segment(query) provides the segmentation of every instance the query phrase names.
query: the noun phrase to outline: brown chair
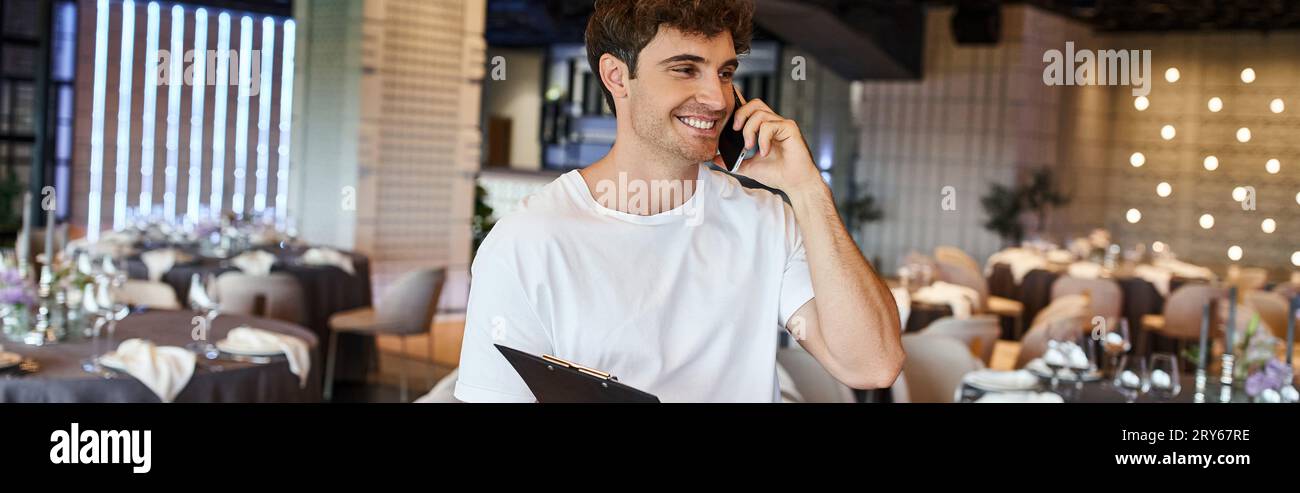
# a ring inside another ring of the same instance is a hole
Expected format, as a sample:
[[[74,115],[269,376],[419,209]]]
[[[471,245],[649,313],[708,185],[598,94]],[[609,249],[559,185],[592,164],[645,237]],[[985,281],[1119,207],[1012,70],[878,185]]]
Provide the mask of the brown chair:
[[[1016,336],[1021,331],[1024,306],[1020,301],[994,296],[990,296],[987,281],[978,267],[972,267],[973,261],[968,262],[948,253],[946,259],[937,259],[939,270],[939,280],[972,288],[979,294],[980,300],[976,311],[1014,319]]]
[[[981,268],[977,261],[961,249],[953,246],[939,246],[934,249],[934,255],[936,260],[940,262],[947,262],[962,266],[973,271],[980,272]]]
[[[1051,298],[1055,299],[1066,295],[1077,294],[1085,294],[1089,297],[1092,314],[1106,317],[1108,325],[1117,323],[1122,314],[1123,300],[1123,293],[1118,283],[1110,279],[1087,279],[1068,276],[1062,276],[1053,283],[1051,289]]]
[[[1036,315],[1029,331],[1022,337],[1020,350],[1015,367],[1022,368],[1030,361],[1039,357],[1045,352],[1050,340],[1074,340],[1091,328],[1088,322],[1092,311],[1088,295],[1065,295],[1054,300]]]
[[[1272,334],[1280,339],[1285,340],[1287,324],[1288,300],[1278,293],[1257,290],[1246,292],[1243,296],[1243,303],[1253,308],[1254,312],[1259,314],[1262,322],[1271,330]]]
[[[301,325],[305,315],[304,295],[299,281],[291,275],[282,273],[274,273],[267,275],[254,275],[233,271],[222,274],[216,279],[214,291],[222,313],[234,313],[275,319]]]
[[[1228,281],[1230,285],[1237,286],[1240,291],[1245,291],[1263,289],[1267,283],[1268,277],[1268,270],[1256,267],[1242,268],[1235,278]]]
[[[995,345],[1001,330],[996,316],[988,315],[981,315],[966,319],[957,319],[953,317],[945,317],[937,320],[924,329],[919,333],[947,336],[961,341],[967,345],[971,353],[982,361],[985,366],[990,364]]]
[[[1228,292],[1225,288],[1201,284],[1189,284],[1176,289],[1167,299],[1162,314],[1149,314],[1142,317],[1141,322],[1143,329],[1143,350],[1141,354],[1145,354],[1150,350],[1149,339],[1156,335],[1176,340],[1181,355],[1182,345],[1188,341],[1199,341],[1201,320],[1205,304],[1225,298]],[[1217,312],[1212,310],[1212,314]]]
[[[326,377],[324,395],[325,400],[332,400],[334,370],[337,350],[337,335],[342,332],[369,335],[392,335],[400,338],[403,355],[406,351],[406,337],[413,335],[429,333],[445,277],[445,269],[438,268],[417,270],[403,275],[385,292],[377,308],[361,308],[333,314],[329,321],[329,345],[326,366]],[[407,379],[406,364],[402,364],[400,370],[400,401],[407,402]]]

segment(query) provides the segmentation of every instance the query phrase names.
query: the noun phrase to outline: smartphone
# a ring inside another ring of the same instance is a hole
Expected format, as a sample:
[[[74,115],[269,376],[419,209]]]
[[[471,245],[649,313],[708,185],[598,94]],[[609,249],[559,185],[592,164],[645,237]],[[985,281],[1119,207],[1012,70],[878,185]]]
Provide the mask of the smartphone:
[[[728,171],[735,171],[739,164],[743,153],[745,160],[753,156],[753,151],[745,153],[743,133],[733,129],[735,113],[745,103],[733,84],[734,109],[720,133],[718,149],[723,159],[724,165],[728,167]]]

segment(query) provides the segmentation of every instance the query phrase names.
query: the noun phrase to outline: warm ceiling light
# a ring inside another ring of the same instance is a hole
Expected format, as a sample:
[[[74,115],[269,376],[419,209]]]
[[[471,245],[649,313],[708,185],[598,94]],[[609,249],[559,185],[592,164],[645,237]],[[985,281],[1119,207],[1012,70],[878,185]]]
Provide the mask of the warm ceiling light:
[[[1240,77],[1243,82],[1248,84],[1253,82],[1256,78],[1255,71],[1251,68],[1245,68],[1241,73]]]
[[[1140,96],[1134,99],[1134,107],[1139,111],[1144,111],[1149,107],[1150,103],[1148,98],[1144,96]]]
[[[1297,251],[1292,253],[1291,260],[1294,266],[1300,267],[1300,251]]]
[[[1126,220],[1130,223],[1138,223],[1141,219],[1141,214],[1139,210],[1135,208],[1132,208],[1127,211],[1126,216]]]
[[[1280,172],[1280,161],[1274,157],[1273,159],[1269,159],[1266,163],[1266,171],[1271,174],[1276,174]]]
[[[1144,154],[1140,152],[1134,152],[1130,157],[1130,164],[1134,167],[1140,167],[1144,165],[1146,161]]]
[[[1262,221],[1261,226],[1262,232],[1270,234],[1276,231],[1276,221],[1271,218],[1267,218]]]
[[[1236,137],[1239,142],[1244,143],[1251,141],[1251,131],[1247,127],[1242,127],[1237,130]]]
[[[1165,140],[1172,140],[1176,135],[1176,131],[1173,125],[1167,125],[1162,126],[1161,133],[1161,137]]]
[[[1165,71],[1165,76],[1166,80],[1170,83],[1174,83],[1179,80],[1180,76],[1180,72],[1177,68],[1171,67]]]
[[[1269,106],[1270,110],[1274,113],[1281,113],[1284,111],[1285,107],[1284,101],[1280,98],[1276,98],[1271,101]]]
[[[1207,102],[1208,109],[1212,112],[1218,112],[1222,110],[1223,106],[1222,100],[1218,97],[1213,97]]]
[[[1214,225],[1214,217],[1210,214],[1207,213],[1202,215],[1199,219],[1200,226],[1204,229],[1211,229]]]
[[[1166,182],[1162,182],[1157,185],[1156,190],[1159,197],[1168,197],[1172,192],[1172,188],[1170,184]]]
[[[1152,251],[1157,253],[1161,253],[1165,251],[1166,246],[1163,242],[1159,241],[1152,242]]]
[[[1213,171],[1217,169],[1219,165],[1219,162],[1216,156],[1211,155],[1204,158],[1203,164],[1205,169],[1209,171]]]
[[[1246,188],[1239,186],[1234,188],[1231,195],[1234,201],[1240,202],[1246,199],[1247,193]]]
[[[1243,252],[1241,247],[1236,245],[1232,245],[1228,250],[1228,257],[1233,261],[1238,261],[1242,258]]]

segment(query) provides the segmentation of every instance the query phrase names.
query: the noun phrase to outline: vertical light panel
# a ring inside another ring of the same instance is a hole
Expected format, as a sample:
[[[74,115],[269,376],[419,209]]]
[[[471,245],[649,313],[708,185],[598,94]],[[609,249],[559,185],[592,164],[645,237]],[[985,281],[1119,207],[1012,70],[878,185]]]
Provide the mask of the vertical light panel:
[[[219,217],[222,211],[225,164],[225,150],[227,106],[227,98],[229,77],[230,15],[224,12],[219,14],[214,95],[214,125],[213,132],[210,195],[209,209],[213,217]]]
[[[130,147],[129,143],[133,86],[134,26],[135,7],[133,0],[123,0],[122,7],[121,43],[118,100],[116,155],[116,164],[113,221],[113,229],[125,227],[128,193],[130,158]]]
[[[177,5],[172,7],[170,55],[170,63],[167,124],[165,187],[163,199],[164,216],[167,221],[175,220],[179,154],[179,125],[183,79],[183,71],[184,7]]]
[[[155,155],[154,147],[156,128],[156,97],[158,84],[158,56],[160,9],[158,2],[149,2],[147,9],[147,15],[144,80],[144,99],[142,107],[141,176],[141,185],[138,208],[142,216],[152,215],[153,172]]]
[[[91,242],[97,241],[101,224],[101,205],[102,195],[104,140],[104,123],[109,20],[109,6],[107,0],[97,0],[93,87],[91,143],[89,198],[87,233],[87,239]]]
[[[187,206],[186,215],[192,221],[197,221],[199,217],[202,171],[204,120],[204,102],[206,90],[207,44],[207,13],[205,9],[200,8],[195,11],[194,53],[191,107],[191,131],[189,147],[190,152],[188,178]]]
[[[257,157],[256,184],[254,199],[254,214],[261,213],[266,207],[266,198],[268,186],[269,162],[269,145],[271,110],[274,54],[275,46],[275,21],[270,17],[265,17],[262,22],[262,40],[261,49],[262,53],[260,77],[258,127],[258,144],[256,148]]]
[[[279,139],[277,169],[277,183],[275,203],[276,221],[277,227],[287,228],[287,204],[289,181],[292,109],[295,66],[296,34],[296,23],[292,20],[286,20],[283,25],[283,46],[279,128],[280,134]]]
[[[248,112],[249,87],[251,83],[250,69],[253,20],[245,15],[241,20],[240,31],[239,61],[237,99],[236,132],[235,141],[234,186],[232,196],[232,211],[236,214],[242,214],[244,210],[246,185]]]

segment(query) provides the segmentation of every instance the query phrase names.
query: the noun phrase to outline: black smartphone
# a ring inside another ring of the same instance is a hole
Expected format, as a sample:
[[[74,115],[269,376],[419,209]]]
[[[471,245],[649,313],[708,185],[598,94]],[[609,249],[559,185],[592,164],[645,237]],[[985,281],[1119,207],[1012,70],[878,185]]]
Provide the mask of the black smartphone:
[[[728,171],[733,171],[737,164],[738,159],[744,151],[744,138],[741,132],[733,129],[734,120],[736,111],[744,104],[738,92],[733,85],[734,108],[720,133],[718,148],[723,160],[724,165]]]

